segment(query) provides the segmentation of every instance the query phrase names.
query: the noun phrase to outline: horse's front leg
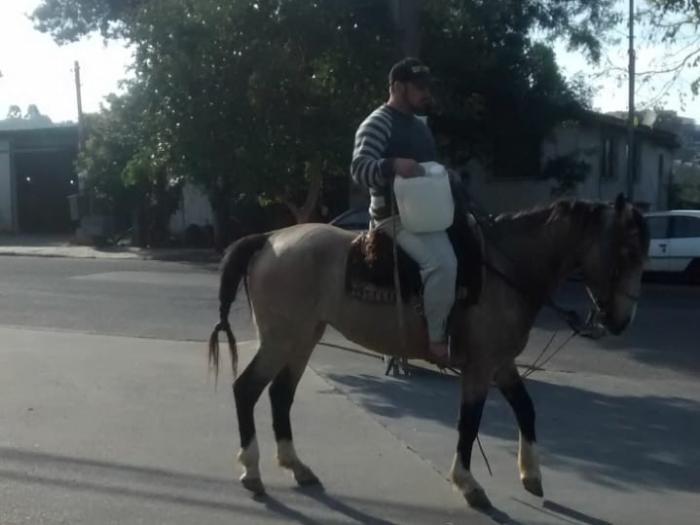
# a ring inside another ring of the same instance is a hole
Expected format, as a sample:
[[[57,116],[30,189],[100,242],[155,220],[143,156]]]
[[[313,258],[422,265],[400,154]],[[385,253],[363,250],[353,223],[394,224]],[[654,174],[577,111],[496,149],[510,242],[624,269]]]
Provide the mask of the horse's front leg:
[[[535,418],[534,406],[514,363],[499,371],[495,378],[500,390],[510,405],[516,417],[519,428],[519,440],[518,463],[520,478],[526,490],[539,497],[543,497],[542,480],[539,459],[536,449]]]
[[[473,369],[464,369],[462,375],[462,395],[458,428],[459,434],[459,439],[456,452],[450,473],[450,478],[453,483],[462,493],[471,507],[484,510],[491,508],[491,504],[483,489],[470,472],[470,466],[473,443],[477,436],[484,405],[488,391],[490,379],[486,374],[475,373]]]

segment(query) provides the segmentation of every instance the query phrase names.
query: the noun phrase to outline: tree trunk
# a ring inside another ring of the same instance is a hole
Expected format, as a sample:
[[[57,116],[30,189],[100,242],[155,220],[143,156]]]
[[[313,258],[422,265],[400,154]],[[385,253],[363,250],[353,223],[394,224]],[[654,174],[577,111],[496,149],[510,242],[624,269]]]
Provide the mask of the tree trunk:
[[[230,225],[229,186],[226,182],[225,177],[219,177],[216,182],[209,195],[210,203],[212,207],[214,218],[214,242],[216,251],[222,253],[233,239],[231,238]]]
[[[394,22],[396,34],[396,46],[402,56],[409,56],[418,57],[420,52],[420,0],[389,0],[389,4]]]
[[[290,210],[298,224],[306,223],[311,221],[316,210],[322,187],[322,161],[320,155],[316,154],[311,160],[306,162],[305,169],[309,182],[309,186],[304,204],[300,207],[298,206],[288,198],[282,199],[282,203]]]

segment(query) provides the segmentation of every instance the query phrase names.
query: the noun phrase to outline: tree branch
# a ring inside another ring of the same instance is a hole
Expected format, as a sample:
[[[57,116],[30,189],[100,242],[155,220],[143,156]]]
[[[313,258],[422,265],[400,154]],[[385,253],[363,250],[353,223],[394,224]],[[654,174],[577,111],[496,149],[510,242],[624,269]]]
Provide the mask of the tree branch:
[[[280,202],[287,207],[299,224],[309,222],[318,202],[322,187],[322,163],[320,154],[316,153],[311,160],[306,162],[305,169],[309,179],[309,185],[304,203],[301,207],[296,204],[288,193],[284,197],[280,198]]]
[[[656,75],[659,74],[666,74],[678,71],[684,67],[688,62],[696,56],[700,56],[700,47],[694,49],[680,60],[677,64],[669,67],[660,69],[643,71],[637,71],[634,75],[639,77]],[[608,69],[608,71],[626,72],[629,70],[625,67],[611,65]]]

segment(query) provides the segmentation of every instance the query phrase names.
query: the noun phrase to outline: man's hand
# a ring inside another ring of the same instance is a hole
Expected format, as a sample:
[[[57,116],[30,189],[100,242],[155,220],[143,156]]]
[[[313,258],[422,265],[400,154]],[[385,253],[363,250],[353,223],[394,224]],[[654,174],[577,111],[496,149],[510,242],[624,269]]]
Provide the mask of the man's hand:
[[[396,158],[393,163],[394,172],[398,176],[405,178],[409,178],[418,177],[423,175],[423,169],[416,161],[412,159],[400,158]]]

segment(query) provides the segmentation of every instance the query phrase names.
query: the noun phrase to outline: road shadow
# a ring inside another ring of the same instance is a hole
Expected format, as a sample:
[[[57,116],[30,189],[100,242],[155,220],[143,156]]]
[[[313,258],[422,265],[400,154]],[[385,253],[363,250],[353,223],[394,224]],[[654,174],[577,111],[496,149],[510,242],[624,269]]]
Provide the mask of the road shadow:
[[[545,452],[546,463],[576,469],[583,478],[599,484],[617,487],[631,486],[690,491],[700,491],[700,471],[690,466],[700,464],[700,403],[686,398],[649,395],[644,396],[610,395],[583,389],[570,385],[559,385],[531,379],[526,382],[536,407],[539,443]],[[326,374],[327,378],[334,382],[364,408],[373,413],[386,418],[414,417],[439,423],[453,431],[456,425],[459,401],[458,379],[450,376],[425,376],[402,379],[367,375],[349,376],[338,374]],[[481,434],[517,441],[517,427],[510,409],[498,391],[491,389],[480,429]]]
[[[420,507],[407,503],[389,502],[380,499],[352,497],[330,494],[321,487],[303,489],[268,486],[268,492],[264,496],[254,497],[237,482],[227,479],[203,476],[170,470],[74,457],[8,447],[0,447],[0,481],[34,487],[60,490],[85,496],[95,496],[125,500],[119,505],[128,505],[133,508],[134,503],[178,505],[202,511],[219,512],[230,512],[234,524],[237,516],[247,516],[260,521],[268,522],[272,514],[277,515],[282,521],[304,525],[326,525],[347,524],[348,520],[369,525],[399,525],[403,521],[390,521],[380,516],[410,515],[425,523],[432,522],[437,515],[444,519],[450,515],[441,509]]]
[[[697,310],[700,303],[700,286],[689,286],[677,283],[643,283],[640,302],[634,322],[620,337],[608,336],[596,341],[577,339],[578,349],[584,351],[588,348],[625,355],[641,363],[661,367],[693,377],[700,377],[700,347],[697,341]],[[580,283],[566,283],[555,296],[556,302],[567,309],[574,309],[583,315],[589,310],[590,304],[583,287]],[[562,319],[552,310],[545,308],[540,313],[534,325],[538,328],[549,332],[558,331],[567,332],[568,328]]]

